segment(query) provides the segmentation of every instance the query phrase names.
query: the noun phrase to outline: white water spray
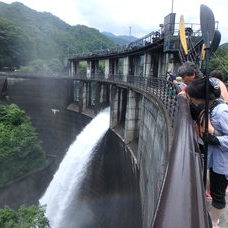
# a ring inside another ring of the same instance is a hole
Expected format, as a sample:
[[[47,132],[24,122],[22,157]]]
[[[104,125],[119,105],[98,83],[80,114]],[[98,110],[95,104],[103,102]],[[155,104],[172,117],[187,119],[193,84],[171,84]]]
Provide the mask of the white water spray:
[[[70,207],[70,203],[77,197],[77,191],[79,193],[80,185],[86,172],[86,167],[91,157],[93,151],[95,147],[105,134],[109,127],[110,115],[110,109],[108,108],[98,114],[83,130],[77,137],[76,139],[70,147],[53,178],[46,191],[42,198],[40,200],[40,205],[46,205],[46,215],[50,222],[52,228],[64,228],[64,218],[68,212],[68,208]]]

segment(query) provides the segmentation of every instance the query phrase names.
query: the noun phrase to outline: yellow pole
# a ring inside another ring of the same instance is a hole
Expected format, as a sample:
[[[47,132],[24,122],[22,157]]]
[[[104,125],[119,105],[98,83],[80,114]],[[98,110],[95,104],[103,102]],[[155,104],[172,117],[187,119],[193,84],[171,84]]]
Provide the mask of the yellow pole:
[[[186,55],[188,54],[187,42],[185,32],[184,18],[182,14],[180,18],[179,28],[179,32],[181,44],[183,48],[185,56]]]

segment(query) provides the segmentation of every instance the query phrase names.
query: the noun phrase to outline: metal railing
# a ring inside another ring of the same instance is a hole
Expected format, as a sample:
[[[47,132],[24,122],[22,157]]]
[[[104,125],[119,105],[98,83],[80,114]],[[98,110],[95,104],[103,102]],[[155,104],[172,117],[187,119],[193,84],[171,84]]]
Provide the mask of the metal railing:
[[[109,55],[114,55],[121,54],[129,52],[143,48],[153,44],[155,44],[162,40],[160,30],[158,31],[152,32],[141,38],[134,41],[127,45],[119,45],[115,47],[106,49],[98,50],[93,52],[87,53],[73,54],[69,56],[69,59],[84,59],[94,57],[101,57]]]
[[[126,76],[122,75],[109,75],[105,77],[104,75],[100,74],[93,74],[89,80],[92,80],[104,81],[120,83],[120,84],[132,87],[141,91],[149,95],[155,96],[157,98],[162,102],[164,106],[167,111],[172,123],[172,127],[174,127],[176,118],[176,115],[179,107],[178,104],[177,99],[177,95],[180,91],[180,87],[174,83],[170,81],[169,81],[164,77],[155,77],[149,76],[147,77],[131,75]],[[88,80],[88,79],[80,75],[77,75],[73,78],[76,79]]]
[[[165,29],[164,27],[156,31],[154,31],[137,40],[130,43],[126,45],[118,45],[118,46],[106,49],[99,50],[92,52],[87,53],[71,54],[68,59],[83,59],[96,57],[100,57],[112,55],[116,55],[125,53],[136,50],[141,49],[153,44],[157,44],[163,40],[165,35],[164,33]],[[187,29],[193,30],[191,36],[198,37],[202,35],[201,33],[200,24],[194,23],[185,23],[186,30]],[[179,23],[169,23],[164,26],[173,26],[174,30],[173,29],[173,34],[165,34],[167,35],[178,36],[179,34]],[[216,22],[215,26],[218,27],[218,22]]]
[[[103,74],[91,74],[91,78],[87,78],[86,75],[81,74],[79,75],[75,75],[71,77],[63,73],[57,73],[27,72],[0,72],[0,77],[3,76],[30,79],[28,78],[35,79],[60,79],[58,80],[65,79],[70,80],[74,79],[85,80],[93,80],[104,81],[112,83],[119,83],[123,85],[133,87],[149,95],[152,95],[161,100],[161,101],[168,112],[168,114],[172,121],[172,128],[175,123],[176,115],[178,108],[177,95],[180,91],[179,86],[167,80],[165,76],[157,77],[150,76],[144,77],[145,76],[127,75],[129,76],[121,75],[117,75],[109,74],[107,77]]]

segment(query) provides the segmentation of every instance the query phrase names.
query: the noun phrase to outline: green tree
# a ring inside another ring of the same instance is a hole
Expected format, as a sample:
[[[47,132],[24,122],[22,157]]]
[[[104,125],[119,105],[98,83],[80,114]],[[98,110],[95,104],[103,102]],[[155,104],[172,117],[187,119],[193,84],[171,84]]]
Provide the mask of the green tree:
[[[27,206],[23,205],[17,210],[19,211],[16,211],[12,209],[7,206],[1,209],[0,210],[0,228],[49,228],[50,226],[48,220],[45,216],[45,210],[43,207],[39,206],[31,205],[33,206]]]
[[[10,181],[35,169],[42,167],[47,164],[45,154],[42,148],[36,132],[32,126],[30,118],[26,115],[25,111],[21,110],[16,104],[12,104],[5,106],[1,105],[0,108],[0,184],[4,184]]]
[[[221,71],[224,77],[225,81],[228,81],[228,43],[221,45],[217,50],[213,56],[210,62],[210,70],[212,70],[216,69]]]
[[[0,48],[1,46],[0,53],[0,69],[4,67],[13,68],[19,67],[21,65],[26,64],[30,57],[30,50],[31,44],[27,36],[23,34],[23,32],[11,22],[3,18],[0,18]]]

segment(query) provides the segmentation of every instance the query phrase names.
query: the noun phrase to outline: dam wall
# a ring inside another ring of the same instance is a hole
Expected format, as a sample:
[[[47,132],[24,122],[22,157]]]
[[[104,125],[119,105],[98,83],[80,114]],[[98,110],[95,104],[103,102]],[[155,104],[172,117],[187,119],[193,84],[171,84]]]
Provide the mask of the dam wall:
[[[15,79],[9,78],[6,103],[15,103],[26,110],[38,132],[51,164],[43,170],[28,176],[0,190],[0,205],[8,205],[16,207],[23,203],[36,203],[45,190],[69,146],[77,135],[89,121],[91,118],[80,113],[66,110],[69,104],[74,104],[76,110],[81,103],[85,104],[83,114],[89,109],[96,108],[96,103],[109,101],[111,112],[110,130],[97,147],[93,157],[88,167],[87,173],[81,187],[80,198],[85,218],[90,220],[94,227],[131,227],[142,228],[191,227],[208,227],[208,216],[203,195],[203,189],[201,171],[201,157],[197,143],[197,139],[187,105],[180,97],[170,94],[171,85],[163,80],[140,80],[136,78],[129,84],[121,82],[113,82],[92,79],[91,83],[95,81],[99,88],[105,85],[106,93],[98,89],[94,93],[89,79],[72,79],[83,83],[83,93],[73,87],[73,81],[64,79]],[[79,94],[79,100],[75,99],[75,94]],[[176,215],[174,220],[172,214]]]
[[[67,81],[44,79],[37,80],[35,79],[8,79],[7,100],[2,103],[15,103],[21,108],[23,108],[30,117],[33,125],[37,131],[43,147],[47,155],[50,164],[42,170],[38,170],[28,175],[17,180],[13,183],[1,188],[0,189],[0,207],[7,205],[16,208],[22,204],[27,204],[38,203],[38,200],[45,191],[68,148],[75,138],[89,121],[91,118],[82,114],[66,110],[70,97],[69,93],[67,91],[70,85]]]
[[[169,128],[169,121],[165,111],[159,101],[154,98],[149,99],[145,97],[142,100],[141,117],[139,135],[138,151],[137,158],[137,162],[139,169],[139,181],[141,201],[142,207],[143,223],[143,227],[150,227],[153,219],[158,202],[159,196],[160,195],[165,174],[167,167],[169,155],[169,140],[171,141],[172,138],[171,131]]]
[[[141,206],[139,180],[139,171],[128,149],[123,141],[111,130],[109,130],[101,142],[97,146],[96,150],[92,159],[88,166],[86,178],[83,181],[80,195],[81,200],[82,208],[86,209],[85,220],[90,220],[93,225],[92,227],[107,227],[111,228],[120,227],[128,227],[137,228],[142,227],[141,214]]]

